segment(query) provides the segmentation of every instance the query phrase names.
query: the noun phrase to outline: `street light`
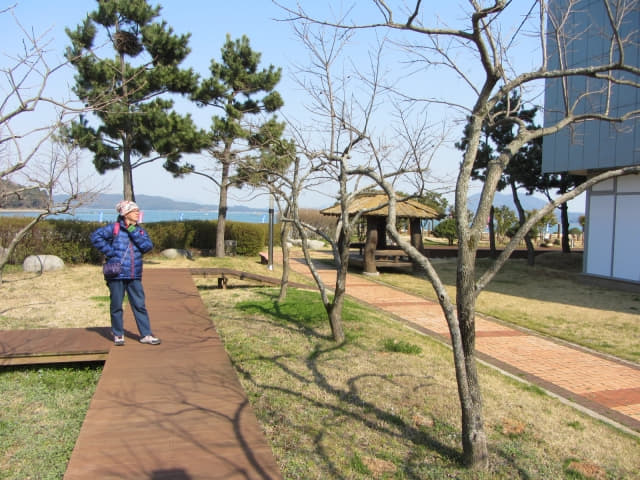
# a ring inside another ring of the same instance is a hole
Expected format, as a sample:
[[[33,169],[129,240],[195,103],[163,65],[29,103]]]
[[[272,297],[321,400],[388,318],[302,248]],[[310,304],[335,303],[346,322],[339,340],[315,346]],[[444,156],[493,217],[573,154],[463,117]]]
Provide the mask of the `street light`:
[[[273,241],[274,219],[274,201],[273,194],[270,194],[269,203],[269,227],[268,260],[268,270],[273,270]]]

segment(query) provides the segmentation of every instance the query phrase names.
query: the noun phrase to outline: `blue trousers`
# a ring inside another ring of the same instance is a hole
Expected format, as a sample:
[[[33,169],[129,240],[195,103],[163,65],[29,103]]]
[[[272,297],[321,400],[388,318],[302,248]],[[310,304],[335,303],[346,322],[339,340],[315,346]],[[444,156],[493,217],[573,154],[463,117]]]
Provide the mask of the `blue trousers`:
[[[110,309],[111,325],[112,331],[115,336],[124,336],[123,315],[123,303],[125,290],[141,337],[152,335],[148,313],[145,304],[145,296],[141,280],[137,279],[125,280],[116,279],[107,281],[107,285],[110,291]]]

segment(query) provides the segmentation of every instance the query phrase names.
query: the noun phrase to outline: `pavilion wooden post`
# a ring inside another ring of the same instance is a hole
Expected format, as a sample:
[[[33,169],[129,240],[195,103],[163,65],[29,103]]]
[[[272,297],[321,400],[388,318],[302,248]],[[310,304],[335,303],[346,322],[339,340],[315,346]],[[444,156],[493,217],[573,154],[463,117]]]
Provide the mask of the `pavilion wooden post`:
[[[409,228],[411,245],[423,254],[425,253],[423,240],[422,235],[422,220],[419,218],[411,218]],[[412,267],[414,271],[419,270],[419,266],[414,262],[412,262]]]
[[[367,232],[365,244],[363,252],[363,273],[373,275],[378,274],[376,267],[375,256],[375,252],[378,246],[378,223],[376,217],[369,216],[367,219]]]
[[[411,241],[411,245],[422,253],[424,253],[424,247],[422,235],[422,227],[420,218],[411,218],[410,221],[409,229]]]

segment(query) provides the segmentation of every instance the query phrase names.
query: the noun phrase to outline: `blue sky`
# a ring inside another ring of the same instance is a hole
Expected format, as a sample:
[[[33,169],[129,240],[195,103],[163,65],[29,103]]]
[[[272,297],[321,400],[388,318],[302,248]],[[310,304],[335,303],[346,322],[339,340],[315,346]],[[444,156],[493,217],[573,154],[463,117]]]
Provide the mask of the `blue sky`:
[[[284,75],[278,89],[283,95],[290,81],[286,66],[300,53],[289,26],[272,20],[277,16],[282,17],[282,12],[268,0],[209,1],[179,0],[167,0],[162,3],[161,17],[179,34],[191,32],[190,46],[192,51],[183,65],[192,67],[203,76],[207,75],[211,58],[220,59],[220,50],[228,33],[235,39],[245,34],[249,37],[253,49],[262,53],[262,66],[271,64],[282,67]],[[95,6],[96,2],[85,0],[66,0],[59,2],[43,0],[22,0],[8,2],[3,0],[0,4],[2,9],[17,3],[15,10],[16,17],[25,29],[31,29],[51,40],[52,59],[61,59],[68,42],[65,27],[75,28]],[[163,170],[160,161],[134,170],[134,187],[137,194],[162,195],[178,199],[210,204],[218,202],[217,188],[212,182],[196,176],[175,179]],[[19,48],[17,29],[12,18],[6,14],[0,16],[1,54],[11,54]],[[122,189],[121,173],[114,171],[99,177],[101,182],[107,184],[107,193],[120,193]],[[58,75],[52,88],[64,92],[73,81],[73,72],[70,68],[64,75]],[[232,191],[231,203],[259,205],[264,200],[247,198],[240,191]],[[194,108],[193,114],[204,129],[209,126],[212,112]],[[86,161],[88,172],[95,172],[89,157]]]
[[[269,0],[165,0],[160,2],[162,6],[161,17],[179,34],[191,32],[190,45],[192,52],[183,65],[193,68],[203,76],[207,76],[210,59],[220,59],[220,49],[228,32],[234,40],[244,34],[249,37],[253,49],[262,53],[262,66],[272,64],[283,69],[283,77],[277,88],[285,100],[284,114],[303,121],[305,97],[293,78],[296,64],[305,63],[308,53],[297,39],[290,24],[275,20],[284,18],[286,14]],[[25,28],[32,28],[37,32],[49,31],[48,38],[52,39],[51,49],[61,58],[69,39],[64,32],[65,27],[73,28],[83,20],[87,13],[95,8],[95,2],[88,0],[66,0],[58,2],[43,0],[18,0],[14,2],[0,1],[2,8],[16,4],[15,14]],[[197,176],[188,176],[183,179],[175,179],[163,170],[159,161],[136,169],[134,173],[134,187],[137,194],[162,195],[176,199],[212,204],[218,201],[217,189],[212,182]],[[405,81],[404,87],[428,96],[440,93],[446,94],[461,91],[451,77],[439,73]],[[437,155],[432,167],[441,178],[455,175],[460,153],[449,147]],[[14,21],[8,14],[0,15],[1,54],[11,54],[18,46]],[[438,8],[441,15],[449,14],[453,20],[463,18],[458,8],[465,3],[453,1],[424,6],[425,14],[436,14],[430,10]],[[231,190],[229,203],[260,207],[266,204],[266,197],[252,198],[242,191]],[[115,171],[99,178],[109,193],[120,193],[122,189],[121,173]],[[322,208],[334,203],[330,195],[307,194],[302,200],[302,206]],[[369,38],[359,37],[353,47],[352,60],[366,60]],[[207,129],[212,112],[194,108],[192,113],[200,126]],[[60,76],[54,88],[64,91],[73,83],[71,68],[64,77]],[[327,5],[345,5],[341,2],[314,1],[307,4],[330,15]],[[532,46],[523,45],[520,60],[531,61]],[[364,12],[373,13],[367,1],[359,0],[353,3]],[[89,157],[86,162],[87,172],[95,172]],[[441,114],[446,117],[448,113],[444,109]],[[512,24],[519,23],[516,17]]]

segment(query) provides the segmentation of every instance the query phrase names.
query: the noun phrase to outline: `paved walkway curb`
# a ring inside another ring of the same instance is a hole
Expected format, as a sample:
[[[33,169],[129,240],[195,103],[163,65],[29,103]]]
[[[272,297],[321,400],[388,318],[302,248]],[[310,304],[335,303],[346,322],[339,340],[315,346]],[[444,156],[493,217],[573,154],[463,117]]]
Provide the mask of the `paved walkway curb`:
[[[530,332],[504,325],[496,321],[476,316],[476,350],[479,359],[512,375],[536,385],[594,415],[635,435],[640,435],[640,366]],[[437,303],[366,278],[359,275],[347,274],[347,294],[357,299],[393,315],[423,333],[449,343],[448,327],[441,308]],[[315,264],[327,286],[335,282],[335,269],[325,265]],[[303,258],[292,258],[292,269],[299,273],[311,275]]]

